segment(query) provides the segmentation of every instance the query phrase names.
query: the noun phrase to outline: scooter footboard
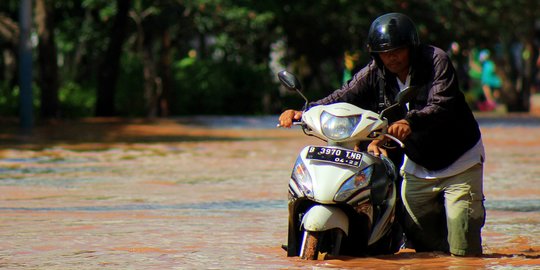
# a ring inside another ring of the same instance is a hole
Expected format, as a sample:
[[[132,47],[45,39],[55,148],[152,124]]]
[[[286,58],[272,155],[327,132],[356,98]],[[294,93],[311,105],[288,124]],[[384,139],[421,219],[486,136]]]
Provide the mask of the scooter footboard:
[[[334,206],[320,205],[315,205],[307,211],[303,217],[302,221],[302,225],[306,231],[324,231],[336,228],[340,229],[348,236],[349,221],[347,216],[344,211],[339,208]]]

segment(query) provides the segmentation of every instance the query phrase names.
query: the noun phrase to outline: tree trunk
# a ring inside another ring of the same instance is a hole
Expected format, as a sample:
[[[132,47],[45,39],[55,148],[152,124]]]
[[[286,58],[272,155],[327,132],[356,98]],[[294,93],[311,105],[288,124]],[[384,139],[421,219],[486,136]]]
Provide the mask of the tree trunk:
[[[27,135],[31,134],[33,126],[33,106],[32,102],[33,98],[32,87],[32,51],[30,38],[32,21],[31,17],[32,9],[32,0],[21,0],[19,12],[19,34],[19,51],[18,60],[20,96],[19,94],[20,102],[19,108],[20,112],[20,121],[22,134]]]
[[[172,71],[171,64],[172,54],[171,39],[169,31],[166,29],[162,35],[162,47],[161,51],[160,72],[160,76],[162,79],[162,90],[161,94],[159,98],[159,116],[166,117],[170,115],[170,105],[173,99],[172,94],[173,93],[172,88],[173,88],[172,81]]]
[[[150,118],[158,116],[158,102],[159,94],[161,91],[161,80],[157,75],[152,53],[153,32],[149,33],[148,38],[144,30],[143,21],[145,17],[143,13],[139,13],[133,12],[131,16],[136,25],[138,34],[137,37],[137,50],[143,64],[143,70],[144,86],[143,84],[146,114]]]
[[[19,42],[18,38],[19,38],[20,33],[19,25],[9,17],[0,14],[0,39],[4,40],[0,48],[0,53],[2,53],[3,57],[0,69],[0,80],[3,82],[7,82],[8,89],[13,89],[18,83],[17,79],[18,77],[17,57],[17,53]]]
[[[158,108],[157,104],[159,95],[161,90],[161,82],[160,78],[156,74],[156,70],[152,56],[152,39],[145,40],[142,50],[143,69],[144,83],[144,89],[146,104],[146,108],[147,116],[151,118],[158,116]]]
[[[118,77],[121,54],[123,45],[126,37],[128,14],[132,0],[117,0],[117,13],[114,19],[108,48],[101,63],[98,75],[98,83],[96,107],[96,116],[113,116],[116,114],[115,101],[115,96],[116,84]]]
[[[537,4],[538,4],[536,0],[528,0],[529,11],[525,12],[525,16],[527,16],[528,26],[529,32],[525,41],[524,40],[524,45],[525,50],[529,52],[529,57],[525,61],[524,74],[521,86],[522,86],[521,90],[518,94],[518,106],[519,111],[527,112],[530,111],[530,104],[531,90],[534,86],[534,82],[537,70],[536,67],[536,60],[538,55],[538,51],[535,40],[539,36],[536,36],[538,30],[536,24],[537,20],[536,13],[531,13],[531,10],[537,10]]]
[[[58,118],[60,113],[58,96],[59,82],[58,80],[57,51],[55,43],[54,28],[55,28],[53,19],[54,15],[51,8],[52,1],[42,0],[36,0],[36,11],[35,16],[39,41],[38,48],[38,60],[39,76],[38,83],[41,90],[41,94],[40,98],[41,104],[41,117],[46,118]]]

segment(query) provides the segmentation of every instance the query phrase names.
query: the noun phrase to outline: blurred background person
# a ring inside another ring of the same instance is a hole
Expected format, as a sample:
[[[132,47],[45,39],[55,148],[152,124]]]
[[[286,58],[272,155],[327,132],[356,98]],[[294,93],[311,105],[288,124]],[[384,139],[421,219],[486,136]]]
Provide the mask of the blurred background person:
[[[484,96],[484,100],[480,100],[478,105],[478,109],[482,111],[492,111],[496,109],[497,105],[497,100],[500,96],[500,90],[502,85],[502,81],[500,77],[496,74],[496,67],[495,63],[491,60],[490,55],[490,51],[486,49],[480,51],[479,55],[479,59],[482,67],[481,74],[481,80],[482,88]]]
[[[454,41],[452,42],[448,51],[447,52],[451,60],[453,65],[455,68],[461,90],[465,92],[468,92],[470,88],[469,81],[469,66],[467,52],[462,49],[459,43]]]

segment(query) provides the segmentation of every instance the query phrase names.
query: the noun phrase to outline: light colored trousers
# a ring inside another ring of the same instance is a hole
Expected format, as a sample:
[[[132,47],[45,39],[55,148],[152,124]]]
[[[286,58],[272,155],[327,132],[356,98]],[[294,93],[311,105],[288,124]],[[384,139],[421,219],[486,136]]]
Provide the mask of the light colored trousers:
[[[461,256],[474,256],[482,254],[482,247],[481,230],[485,221],[485,214],[483,188],[483,164],[478,164],[463,172],[451,177],[436,179],[428,179],[418,178],[402,171],[403,180],[401,193],[406,210],[412,220],[405,228],[408,237],[412,242],[416,251],[442,251]]]

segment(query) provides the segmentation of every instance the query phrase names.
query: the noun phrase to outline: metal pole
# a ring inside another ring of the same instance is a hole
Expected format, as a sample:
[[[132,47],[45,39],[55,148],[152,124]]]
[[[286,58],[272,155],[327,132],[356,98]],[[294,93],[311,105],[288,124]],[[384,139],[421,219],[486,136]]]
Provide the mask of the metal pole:
[[[33,125],[33,106],[32,102],[33,98],[32,93],[32,49],[30,37],[31,28],[32,4],[32,0],[21,0],[19,13],[20,27],[19,54],[19,75],[20,97],[20,122],[22,131],[25,135],[31,133]]]

